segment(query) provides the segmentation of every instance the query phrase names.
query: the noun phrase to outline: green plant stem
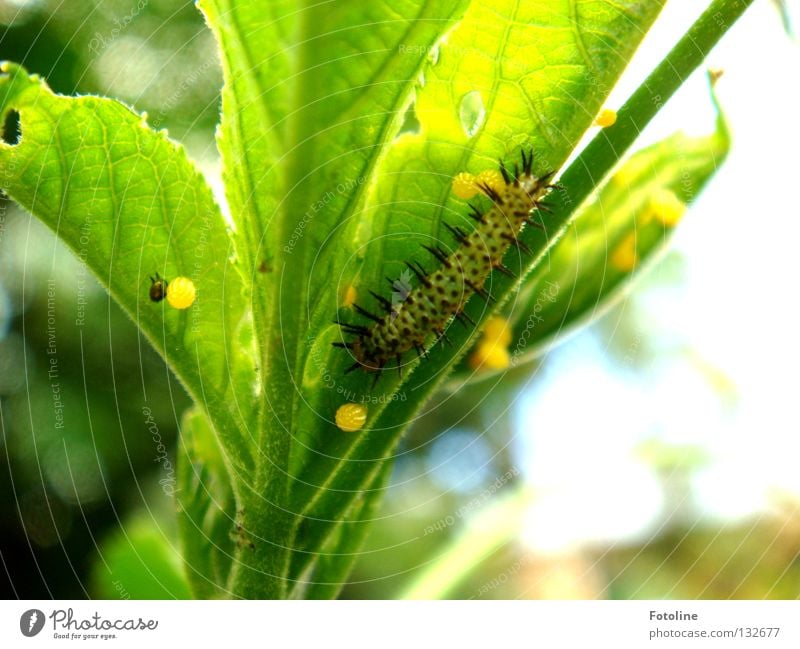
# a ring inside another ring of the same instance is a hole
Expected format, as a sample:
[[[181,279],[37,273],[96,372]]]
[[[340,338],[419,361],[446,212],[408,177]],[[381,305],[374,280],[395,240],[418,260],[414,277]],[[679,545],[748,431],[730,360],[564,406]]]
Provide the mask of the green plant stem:
[[[563,175],[561,181],[569,190],[569,198],[576,207],[585,200],[633,143],[644,128],[678,89],[690,74],[696,70],[724,34],[751,4],[754,0],[714,0],[676,45],[619,110],[616,125],[602,130],[584,150]]]

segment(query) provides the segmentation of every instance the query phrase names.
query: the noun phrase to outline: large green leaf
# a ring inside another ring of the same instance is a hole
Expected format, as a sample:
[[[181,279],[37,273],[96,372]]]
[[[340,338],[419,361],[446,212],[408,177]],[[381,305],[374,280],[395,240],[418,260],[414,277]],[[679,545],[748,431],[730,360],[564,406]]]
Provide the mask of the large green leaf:
[[[166,133],[149,130],[144,119],[116,101],[94,97],[69,98],[53,94],[43,80],[8,62],[0,65],[0,116],[3,124],[19,118],[20,138],[0,143],[0,188],[46,223],[98,277],[155,346],[163,354],[195,400],[211,413],[231,464],[241,470],[253,465],[248,449],[239,442],[239,432],[253,407],[252,390],[255,379],[252,362],[247,360],[240,339],[246,303],[242,283],[231,262],[233,251],[222,217],[207,186],[182,149],[167,138]],[[197,290],[196,304],[183,311],[149,300],[150,276],[157,272],[166,279],[184,275],[193,281]],[[99,315],[92,312],[82,313],[76,304],[76,324]],[[144,385],[143,403],[164,395],[148,395]]]
[[[400,278],[406,259],[431,264],[420,244],[433,238],[454,245],[440,223],[464,224],[466,205],[450,196],[450,179],[462,170],[477,171],[496,166],[496,158],[515,159],[524,146],[536,150],[538,172],[559,168],[591,123],[611,87],[661,7],[655,2],[592,3],[577,10],[571,3],[499,2],[490,7],[476,2],[433,51],[415,89],[413,107],[418,127],[397,135],[375,175],[365,181],[373,186],[365,204],[355,213],[344,212],[330,243],[319,249],[310,272],[312,278],[330,277],[336,283],[313,300],[309,351],[302,374],[302,392],[295,426],[309,450],[299,463],[301,480],[293,489],[293,504],[305,518],[293,544],[307,561],[346,516],[355,495],[373,485],[398,438],[453,358],[435,357],[428,367],[433,374],[415,372],[403,382],[398,376],[382,377],[377,391],[371,389],[372,377],[360,374],[343,376],[350,357],[330,347],[340,334],[331,321],[342,294],[353,285],[362,303],[369,290],[381,291],[387,277]],[[360,436],[344,435],[330,422],[337,407],[346,400],[369,403],[371,429]],[[296,558],[292,574],[298,579],[308,562]],[[343,320],[355,320],[343,311]]]

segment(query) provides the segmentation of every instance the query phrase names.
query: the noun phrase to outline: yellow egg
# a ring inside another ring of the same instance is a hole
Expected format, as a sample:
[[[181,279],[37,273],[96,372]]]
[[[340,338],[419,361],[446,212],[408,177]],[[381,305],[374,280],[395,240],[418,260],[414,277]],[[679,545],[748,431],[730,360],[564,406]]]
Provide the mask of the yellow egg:
[[[475,184],[479,187],[484,185],[499,193],[506,185],[505,181],[501,173],[496,169],[489,169],[491,170],[486,170],[479,173],[475,180]]]
[[[499,316],[492,316],[487,321],[483,333],[483,340],[488,341],[496,342],[502,345],[506,345],[510,344],[512,338],[512,334],[510,326],[507,320]]]
[[[337,427],[346,432],[354,432],[360,430],[366,422],[367,416],[367,407],[359,404],[347,403],[338,408],[335,415],[335,419]]]
[[[357,291],[353,285],[349,285],[346,289],[344,293],[344,298],[342,302],[342,306],[350,308],[355,302],[357,298]]]
[[[463,171],[455,176],[452,183],[452,190],[455,196],[460,199],[469,199],[475,196],[479,191],[475,183],[475,177],[471,174]]]
[[[636,242],[635,233],[630,232],[614,250],[611,255],[610,261],[613,267],[622,272],[629,272],[635,268],[638,258],[636,247]]]
[[[167,299],[170,305],[177,309],[184,309],[188,308],[194,303],[196,295],[196,291],[194,283],[188,278],[184,277],[177,277],[169,283],[167,289]]]
[[[494,341],[488,341],[482,340],[470,356],[469,363],[473,369],[500,370],[508,368],[510,364],[510,355],[506,346]]]
[[[687,205],[682,201],[670,190],[662,188],[654,192],[650,198],[648,203],[648,207],[650,212],[654,218],[667,227],[674,227],[679,222],[686,210]]]
[[[594,122],[594,125],[603,128],[609,127],[615,124],[617,120],[617,112],[611,109],[603,108],[597,116]]]

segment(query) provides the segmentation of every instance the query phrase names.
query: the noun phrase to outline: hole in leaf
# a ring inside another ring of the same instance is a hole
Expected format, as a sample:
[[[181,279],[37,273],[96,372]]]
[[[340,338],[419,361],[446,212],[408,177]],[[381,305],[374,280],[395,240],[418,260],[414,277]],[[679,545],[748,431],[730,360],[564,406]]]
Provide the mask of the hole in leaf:
[[[437,65],[439,59],[440,53],[440,45],[437,43],[431,47],[428,54],[428,58],[431,65]]]
[[[11,145],[15,145],[19,143],[21,136],[20,115],[17,110],[12,109],[7,112],[3,121],[0,137],[4,143]]]
[[[471,138],[476,134],[483,124],[486,117],[486,112],[480,91],[471,91],[463,96],[459,108],[459,117],[461,125],[466,135]]]
[[[396,137],[400,137],[402,135],[410,133],[416,134],[420,132],[420,123],[415,110],[415,104],[413,101],[407,109],[404,115],[402,123]]]

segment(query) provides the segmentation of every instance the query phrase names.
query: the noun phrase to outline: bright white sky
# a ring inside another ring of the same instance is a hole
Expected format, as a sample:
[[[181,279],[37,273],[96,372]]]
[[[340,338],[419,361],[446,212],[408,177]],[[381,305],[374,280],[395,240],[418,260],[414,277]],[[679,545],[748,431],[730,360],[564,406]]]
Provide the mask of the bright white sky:
[[[726,70],[717,91],[732,127],[734,141],[730,157],[680,225],[672,247],[685,258],[680,283],[666,277],[666,265],[657,265],[626,301],[626,311],[636,310],[642,338],[665,351],[655,366],[632,370],[605,352],[613,327],[595,328],[555,350],[518,404],[518,461],[539,495],[530,517],[526,540],[540,550],[559,550],[587,540],[618,541],[655,533],[661,521],[675,511],[694,519],[734,520],[766,513],[777,497],[791,496],[800,505],[800,424],[797,371],[800,366],[800,314],[796,306],[800,232],[797,192],[800,148],[800,46],[784,34],[778,13],[770,2],[758,1],[711,54],[707,64]],[[608,105],[617,108],[693,20],[703,4],[690,0],[671,0]],[[707,132],[714,123],[704,72],[693,75],[643,136],[637,146],[659,139],[681,128],[693,133]],[[705,466],[682,491],[680,474],[666,474],[666,490],[643,456],[642,443],[656,439],[664,444],[695,445],[708,456]],[[733,398],[727,401],[715,388],[721,380]]]

